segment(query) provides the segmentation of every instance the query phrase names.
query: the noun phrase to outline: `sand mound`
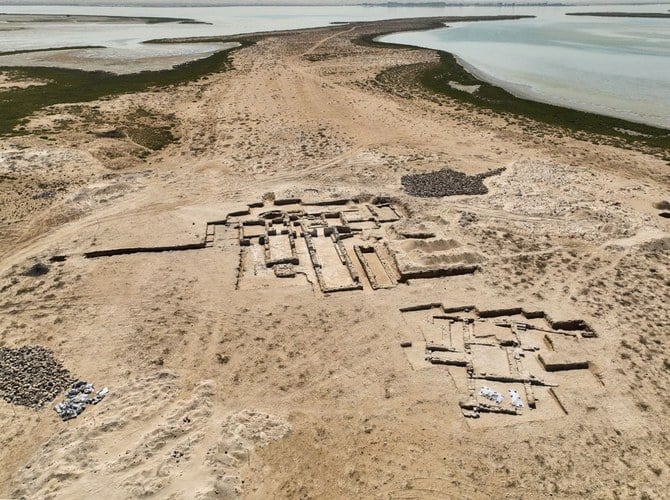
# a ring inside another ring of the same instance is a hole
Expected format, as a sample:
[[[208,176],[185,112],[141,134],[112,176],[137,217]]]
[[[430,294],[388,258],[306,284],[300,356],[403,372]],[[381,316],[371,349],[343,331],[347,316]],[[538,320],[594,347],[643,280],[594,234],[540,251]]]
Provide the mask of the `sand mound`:
[[[438,238],[434,239],[421,239],[403,240],[392,242],[390,246],[400,273],[407,273],[437,271],[479,264],[484,260],[483,256],[473,249],[462,245],[459,241],[453,239]]]
[[[409,219],[407,220],[403,220],[393,225],[390,230],[391,234],[398,238],[407,239],[428,239],[435,238],[441,231],[444,221],[441,225],[434,222],[430,222],[423,219],[417,220]]]
[[[283,438],[290,430],[290,425],[283,420],[265,413],[246,409],[228,416],[223,423],[224,435],[224,440],[228,442],[232,448],[238,448],[241,446],[247,449],[255,447],[261,447],[265,446],[271,442]]]
[[[453,239],[427,239],[423,240],[414,240],[402,241],[400,244],[401,248],[406,252],[418,251],[431,253],[434,252],[445,251],[460,247],[461,245],[459,242]]]
[[[465,264],[477,264],[482,262],[484,258],[481,254],[474,252],[460,252],[456,253],[448,253],[426,254],[414,260],[414,263],[424,267],[441,267],[446,265]]]

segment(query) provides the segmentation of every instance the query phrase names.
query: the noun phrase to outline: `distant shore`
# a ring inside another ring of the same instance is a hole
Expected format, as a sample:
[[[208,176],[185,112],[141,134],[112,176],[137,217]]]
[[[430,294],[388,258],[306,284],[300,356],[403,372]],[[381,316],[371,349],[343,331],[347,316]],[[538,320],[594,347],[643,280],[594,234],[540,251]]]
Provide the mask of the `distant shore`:
[[[670,155],[670,130],[656,126],[556,105],[516,95],[495,84],[485,81],[477,76],[472,69],[450,52],[424,48],[411,45],[402,45],[378,41],[379,38],[390,33],[382,33],[376,36],[364,36],[361,41],[372,46],[414,49],[433,50],[440,55],[440,63],[412,73],[411,77],[421,86],[431,91],[469,104],[499,112],[526,117],[551,126],[557,126],[576,134],[595,134],[611,138],[620,146],[627,144],[636,148],[646,146],[664,151]],[[397,81],[404,78],[402,68],[392,68],[378,76],[378,80]]]
[[[105,48],[104,46],[96,45],[85,45],[83,46],[75,46],[55,47],[51,48],[29,49],[24,49],[9,51],[0,51],[0,56],[5,56],[36,53],[45,52],[49,52],[70,50],[74,50],[95,49]]]
[[[670,13],[636,12],[577,12],[575,13],[567,13],[564,15],[571,16],[598,17],[627,18],[651,18],[666,19],[670,18]]]
[[[167,23],[190,24],[211,24],[209,23],[188,18],[152,17],[118,16],[76,15],[36,14],[0,13],[0,22],[9,23],[75,23],[80,22],[115,23],[156,24]]]
[[[616,144],[637,148],[649,148],[670,152],[670,132],[666,129],[597,114],[585,112],[518,97],[493,84],[482,81],[461,65],[453,54],[420,47],[377,42],[377,38],[389,34],[410,31],[421,31],[442,28],[448,23],[486,21],[514,20],[530,16],[446,16],[425,18],[408,18],[346,23],[358,32],[352,36],[352,42],[375,48],[407,49],[438,53],[440,60],[439,64],[422,65],[411,73],[411,81],[404,81],[401,85],[411,85],[418,91],[428,91],[499,113],[525,117],[547,125],[561,127],[567,132],[587,139],[595,134]],[[172,70],[146,72],[134,75],[95,77],[95,86],[83,84],[90,81],[89,72],[74,70],[61,71],[56,68],[0,67],[0,71],[19,70],[29,78],[50,81],[49,85],[41,88],[50,90],[47,101],[42,97],[43,93],[22,89],[13,91],[15,96],[4,94],[11,106],[5,111],[0,101],[0,115],[6,115],[0,128],[6,135],[18,121],[44,106],[71,101],[73,92],[59,90],[60,80],[65,79],[69,85],[80,81],[87,89],[79,94],[82,101],[92,100],[115,94],[140,91],[195,79],[230,67],[229,58],[235,51],[265,38],[314,31],[339,30],[345,25],[339,24],[325,27],[218,36],[158,39],[144,42],[165,44],[172,43],[240,42],[242,47],[229,50],[223,56],[220,51],[206,58],[184,64]],[[393,67],[377,76],[377,81],[386,85],[397,85],[398,75],[403,74],[403,67]]]
[[[380,21],[343,23],[338,26],[366,27],[368,33],[356,37],[357,43],[372,47],[434,51],[440,55],[440,65],[426,66],[411,73],[412,82],[404,83],[473,105],[498,112],[526,117],[551,126],[561,127],[570,133],[585,137],[594,134],[607,137],[618,145],[627,145],[634,148],[645,147],[670,152],[670,131],[661,127],[555,105],[515,95],[494,84],[486,82],[475,75],[451,53],[417,46],[394,44],[377,41],[380,37],[391,34],[412,31],[423,31],[444,28],[447,23],[516,20],[533,16],[455,16],[396,19]],[[223,42],[242,39],[247,40],[257,40],[265,37],[291,33],[291,31],[277,31],[215,37],[177,38],[150,40],[145,43],[186,43]],[[404,72],[402,67],[388,69],[376,79],[397,86],[399,75]],[[316,31],[324,28],[309,28]]]
[[[257,9],[253,14],[222,9],[133,10],[116,7],[103,13],[190,16],[214,22],[214,26],[49,24],[1,45],[3,50],[98,43],[111,46],[113,59],[210,51],[209,44],[137,46],[149,38],[249,33],[215,39],[241,46],[166,70],[119,74],[48,67],[0,69],[0,499],[79,498],[267,499],[274,498],[665,498],[670,475],[668,417],[670,241],[670,151],[652,145],[670,133],[527,101],[477,80],[444,51],[374,42],[383,33],[441,28],[452,34],[463,20],[495,22],[469,26],[520,31],[526,21],[428,16],[437,10],[414,8],[386,13],[406,19],[326,25],[331,20],[380,17],[382,9]],[[75,380],[110,393],[65,423],[55,411]],[[564,16],[547,15],[549,23],[596,25]],[[490,8],[491,15],[531,10]],[[34,7],[32,11],[65,13],[66,9]],[[72,56],[60,50],[52,63]],[[624,25],[664,24],[627,20]],[[91,48],[81,58],[100,55]]]

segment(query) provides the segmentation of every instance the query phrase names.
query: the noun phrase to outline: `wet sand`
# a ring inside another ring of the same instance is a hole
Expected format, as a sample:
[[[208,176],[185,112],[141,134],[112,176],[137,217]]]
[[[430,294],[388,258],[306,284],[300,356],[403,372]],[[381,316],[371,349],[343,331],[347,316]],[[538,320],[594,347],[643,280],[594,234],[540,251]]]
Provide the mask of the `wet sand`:
[[[234,42],[224,43],[195,45],[187,45],[188,51],[179,51],[173,43],[168,46],[161,46],[163,54],[156,54],[156,50],[151,51],[140,48],[112,49],[103,47],[63,48],[56,50],[43,50],[18,53],[11,55],[0,55],[0,66],[7,67],[45,67],[77,69],[87,71],[103,71],[118,74],[129,74],[144,71],[158,71],[171,68],[198,59],[207,57],[217,52],[239,46]]]

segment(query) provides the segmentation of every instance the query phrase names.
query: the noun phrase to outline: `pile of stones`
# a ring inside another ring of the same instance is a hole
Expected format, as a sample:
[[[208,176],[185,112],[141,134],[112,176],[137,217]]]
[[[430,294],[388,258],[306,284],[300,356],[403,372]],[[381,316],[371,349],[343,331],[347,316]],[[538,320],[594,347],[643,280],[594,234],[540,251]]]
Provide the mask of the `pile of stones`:
[[[7,403],[38,409],[52,401],[67,387],[74,381],[73,377],[53,355],[50,350],[42,346],[23,346],[16,349],[0,347],[0,395]]]
[[[459,195],[480,195],[485,194],[489,191],[482,181],[488,177],[500,174],[505,168],[501,168],[471,176],[461,172],[446,168],[441,170],[427,173],[419,174],[406,175],[401,178],[401,183],[408,194],[419,197],[439,197]]]
[[[38,262],[32,266],[22,274],[26,276],[32,277],[36,277],[41,276],[49,272],[49,267],[41,262]]]

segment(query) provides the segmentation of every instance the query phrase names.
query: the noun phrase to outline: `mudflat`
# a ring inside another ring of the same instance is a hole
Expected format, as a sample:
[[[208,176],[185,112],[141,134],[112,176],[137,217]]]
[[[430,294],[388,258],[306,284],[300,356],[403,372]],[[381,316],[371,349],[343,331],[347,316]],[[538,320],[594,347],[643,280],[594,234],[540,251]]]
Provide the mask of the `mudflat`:
[[[103,492],[111,498],[359,497],[403,498],[662,497],[669,484],[668,412],[670,243],[670,169],[668,151],[610,141],[595,134],[577,134],[512,115],[488,111],[412,84],[413,72],[440,59],[435,51],[370,45],[358,38],[381,29],[371,23],[263,35],[233,53],[231,69],[187,83],[83,103],[55,105],[31,116],[0,144],[0,330],[4,359],[21,359],[23,369],[0,370],[0,389],[0,496],[15,498],[84,498]],[[64,423],[52,408],[62,397],[46,402],[30,393],[67,385],[67,376],[110,389],[105,399]],[[58,366],[59,379],[51,381],[43,366]],[[391,68],[394,78],[376,78]]]
[[[193,19],[185,18],[150,17],[130,16],[105,16],[101,15],[35,14],[0,13],[0,22],[10,24],[45,23],[78,23],[82,22],[109,23],[122,23],[126,24],[131,23],[148,24],[177,22],[178,23],[190,23],[206,24]]]

